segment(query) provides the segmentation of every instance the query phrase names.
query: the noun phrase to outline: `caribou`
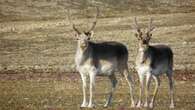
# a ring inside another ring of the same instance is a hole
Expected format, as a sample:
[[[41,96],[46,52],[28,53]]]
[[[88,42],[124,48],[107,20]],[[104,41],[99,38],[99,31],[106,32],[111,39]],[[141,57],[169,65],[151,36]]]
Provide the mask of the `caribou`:
[[[150,43],[149,42],[152,36],[152,33],[151,33],[154,29],[155,28],[152,24],[152,23],[153,20],[151,18],[148,27],[148,28],[144,33],[138,25],[136,18],[135,16],[133,28],[136,30],[135,36],[138,40],[138,45],[139,43],[138,49],[138,53],[136,59],[136,69],[138,73],[140,85],[139,100],[136,106],[136,107],[140,108],[142,105],[142,98],[144,87],[144,78],[146,77],[145,100],[144,107],[148,107],[153,108],[155,98],[157,94],[158,89],[160,85],[160,80],[159,76],[164,73],[166,73],[167,78],[168,76],[169,84],[169,88],[170,88],[169,92],[170,96],[170,100],[171,104],[170,103],[170,108],[174,108],[174,101],[173,82],[173,53],[170,47],[165,45],[150,45]],[[151,79],[152,78],[153,78],[155,82],[155,89],[150,103],[150,105],[148,101],[149,95],[149,90]]]
[[[81,105],[81,107],[86,107],[91,108],[95,107],[95,105],[93,101],[93,97],[95,85],[95,82],[96,76],[104,76],[108,77],[111,82],[111,88],[104,106],[105,107],[109,106],[111,103],[112,98],[114,90],[115,90],[117,83],[116,73],[118,72],[122,76],[124,76],[128,83],[129,89],[130,89],[131,101],[131,106],[133,107],[135,106],[134,102],[133,93],[133,81],[129,73],[128,66],[128,52],[127,48],[124,44],[117,42],[112,41],[108,42],[101,42],[97,43],[90,40],[93,36],[93,31],[97,23],[97,18],[99,14],[99,10],[97,7],[97,13],[94,21],[91,28],[87,31],[82,32],[78,29],[74,23],[71,24],[73,29],[76,33],[75,35],[77,40],[77,48],[75,58],[76,68],[77,70],[80,74],[82,81],[83,101]],[[89,84],[89,104],[86,97],[86,93],[87,85]],[[88,83],[87,79],[89,78],[89,83]]]

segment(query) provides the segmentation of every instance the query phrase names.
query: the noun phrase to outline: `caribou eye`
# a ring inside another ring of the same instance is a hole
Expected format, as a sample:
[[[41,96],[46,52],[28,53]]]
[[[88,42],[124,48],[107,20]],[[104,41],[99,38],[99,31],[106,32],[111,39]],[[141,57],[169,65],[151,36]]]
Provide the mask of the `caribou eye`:
[[[79,34],[75,34],[76,40],[79,40]]]

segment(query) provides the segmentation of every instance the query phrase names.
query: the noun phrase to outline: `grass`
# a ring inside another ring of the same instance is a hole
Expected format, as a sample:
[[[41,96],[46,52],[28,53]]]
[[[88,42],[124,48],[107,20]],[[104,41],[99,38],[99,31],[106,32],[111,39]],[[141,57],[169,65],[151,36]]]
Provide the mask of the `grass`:
[[[49,66],[56,66],[60,67],[60,69],[64,68],[65,63],[65,71],[74,71],[74,56],[76,49],[76,41],[74,38],[74,33],[66,20],[58,19],[59,20],[41,21],[21,21],[5,23],[0,23],[4,26],[1,31],[0,42],[1,58],[0,65],[1,63],[0,69],[7,68],[12,70],[21,67],[33,67],[38,66],[47,68]],[[155,14],[151,15],[154,19],[154,25],[156,25],[156,29],[153,33],[153,37],[151,42],[156,43],[163,43],[167,44],[171,46],[174,52],[175,56],[175,69],[183,69],[185,68],[182,62],[189,62],[189,63],[193,69],[195,67],[195,63],[190,59],[195,59],[194,55],[194,51],[188,51],[194,48],[194,31],[195,27],[194,23],[194,13],[193,13],[161,14]],[[133,22],[133,16],[127,16],[122,18],[118,17],[114,18],[99,18],[97,26],[95,30],[95,34],[92,40],[97,41],[111,41],[109,40],[118,41],[124,43],[129,48],[130,54],[129,63],[133,64],[136,53],[137,39],[133,36],[134,32],[130,26]],[[79,24],[79,28],[83,30],[87,28],[91,23],[86,23],[87,19],[78,19],[74,20]],[[146,27],[149,17],[141,14],[138,18],[140,24],[144,27]],[[187,53],[189,57],[182,57],[186,55]],[[13,25],[14,27],[14,32],[13,29]]]
[[[71,2],[67,0],[61,1],[41,1],[37,0],[21,1],[16,2],[13,0],[5,1],[7,0],[1,0],[0,5],[2,9],[0,12],[0,28],[1,26],[0,35],[0,54],[1,58],[0,63],[0,71],[9,70],[19,71],[22,69],[30,70],[31,68],[48,69],[52,68],[57,71],[66,71],[70,72],[75,71],[74,56],[76,49],[76,41],[74,37],[74,33],[67,18],[67,7],[73,12],[72,17],[77,26],[82,30],[88,29],[93,19],[95,9],[93,7],[89,2],[84,0]],[[133,19],[136,15],[141,26],[146,27],[150,17],[154,17],[154,24],[156,27],[155,31],[153,32],[152,43],[164,43],[170,45],[174,52],[175,56],[175,69],[188,69],[195,68],[195,64],[192,59],[195,59],[194,54],[195,54],[194,47],[195,31],[194,10],[194,2],[188,1],[185,4],[178,0],[171,2],[161,2],[157,0],[154,3],[149,0],[144,2],[134,1],[119,1],[112,2],[112,0],[100,1],[93,2],[100,7],[100,14],[97,25],[94,31],[95,34],[92,40],[97,41],[116,41],[124,43],[129,48],[129,63],[132,68],[134,65],[134,59],[136,55],[137,41],[134,36],[134,32],[130,25],[133,23]],[[157,10],[156,6],[162,7]],[[114,7],[117,3],[120,6]],[[175,8],[171,8],[173,4]],[[178,9],[177,12],[173,10]]]
[[[91,39],[96,42],[107,41],[116,41],[124,43],[129,48],[129,66],[133,69],[137,48],[137,41],[134,36],[134,31],[130,26],[133,22],[134,17],[136,16],[140,25],[145,28],[150,17],[154,18],[155,31],[153,32],[152,43],[163,43],[169,45],[173,49],[174,55],[174,70],[185,70],[190,72],[176,72],[176,110],[194,110],[195,96],[194,74],[195,64],[195,19],[195,2],[192,0],[188,0],[184,2],[181,0],[171,0],[167,1],[157,0],[147,0],[143,1],[135,0],[123,0],[119,1],[105,0],[93,0],[93,3],[88,0],[43,0],[30,0],[26,1],[2,0],[0,2],[0,88],[0,110],[75,110],[80,109],[80,105],[82,100],[81,83],[79,75],[71,72],[75,71],[74,56],[76,49],[76,41],[74,37],[74,33],[67,18],[67,8],[71,9],[74,23],[82,30],[88,29],[91,24],[95,12],[94,5],[101,7],[97,25],[94,31],[96,35]],[[123,79],[119,78],[119,84],[114,95],[113,105],[107,109],[102,107],[105,102],[106,94],[109,89],[109,81],[105,78],[98,78],[97,83],[95,97],[97,106],[96,110],[125,110],[130,109],[130,103],[127,84]],[[164,110],[168,109],[169,101],[168,95],[167,80],[163,77],[162,83],[155,105],[157,110]],[[135,91],[137,100],[138,92],[138,82],[135,74],[136,86]]]
[[[20,110],[76,110],[80,110],[80,105],[82,101],[81,81],[79,75],[76,73],[69,73],[60,77],[56,77],[39,76],[25,80],[21,79],[13,80],[1,80],[0,83],[0,109],[3,110],[13,110],[11,109]],[[126,81],[122,78],[118,76],[119,83],[116,90],[114,94],[113,102],[112,106],[107,108],[103,108],[107,94],[109,90],[109,82],[107,78],[97,78],[96,82],[95,99],[96,106],[95,110],[125,110],[130,109],[130,103],[128,87]],[[194,102],[195,104],[195,96],[194,89],[195,85],[194,85],[193,81],[188,81],[176,80],[175,85],[176,89],[175,90],[176,95],[175,96],[176,110],[193,110],[195,107]],[[155,110],[163,110],[168,109],[169,104],[169,100],[167,78],[161,78],[162,83],[159,89],[158,95],[155,104]],[[135,89],[136,101],[138,97],[138,83],[137,79]],[[151,90],[152,92],[153,85]]]

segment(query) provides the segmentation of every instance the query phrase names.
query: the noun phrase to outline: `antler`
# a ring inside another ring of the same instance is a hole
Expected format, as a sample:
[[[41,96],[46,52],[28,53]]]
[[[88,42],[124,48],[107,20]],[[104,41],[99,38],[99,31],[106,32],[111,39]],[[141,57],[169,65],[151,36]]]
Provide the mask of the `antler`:
[[[70,10],[68,8],[68,19],[70,23],[72,26],[72,27],[76,33],[77,32],[79,34],[81,34],[81,32],[77,29],[75,25],[72,21],[70,15]]]
[[[138,25],[136,17],[135,16],[134,21],[133,28],[137,30],[138,33],[141,33],[141,30],[139,26]]]
[[[155,27],[152,25],[153,19],[151,17],[150,20],[148,27],[147,33],[149,33],[154,30]]]
[[[99,15],[99,9],[100,8],[96,7],[97,11],[94,22],[93,23],[91,28],[90,28],[88,32],[90,32],[90,31],[94,30],[95,27],[97,23],[97,18]]]
[[[74,30],[75,31],[79,34],[81,34],[81,32],[76,28],[75,24],[72,24],[72,26]]]

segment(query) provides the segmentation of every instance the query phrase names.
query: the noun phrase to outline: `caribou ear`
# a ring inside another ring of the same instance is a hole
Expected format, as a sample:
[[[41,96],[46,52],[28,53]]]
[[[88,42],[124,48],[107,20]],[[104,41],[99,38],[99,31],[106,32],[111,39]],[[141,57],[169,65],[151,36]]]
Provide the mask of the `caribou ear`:
[[[137,39],[140,40],[139,35],[140,34],[136,33],[134,34]]]
[[[136,33],[134,34],[136,38],[138,38],[138,34]]]
[[[147,39],[147,41],[150,41],[151,37],[152,36],[148,36]]]
[[[74,35],[77,41],[78,39],[79,41],[79,35],[80,34],[76,33]]]
[[[138,40],[142,40],[142,32],[138,33],[133,34],[135,35],[135,36]]]
[[[91,37],[93,37],[94,32],[92,31],[88,31],[90,32],[84,32],[86,36]]]
[[[151,39],[152,35],[152,33],[147,33],[147,35],[146,39],[149,41]]]
[[[151,38],[152,34],[149,33],[145,39],[148,43],[149,42]]]

